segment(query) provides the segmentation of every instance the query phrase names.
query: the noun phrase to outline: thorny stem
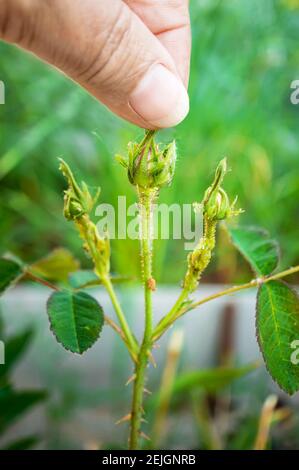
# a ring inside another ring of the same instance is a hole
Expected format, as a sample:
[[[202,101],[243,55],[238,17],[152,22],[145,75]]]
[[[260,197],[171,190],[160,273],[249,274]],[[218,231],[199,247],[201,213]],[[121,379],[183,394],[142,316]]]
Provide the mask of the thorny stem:
[[[139,445],[140,430],[143,412],[142,404],[143,400],[144,387],[146,368],[148,364],[149,356],[152,344],[152,280],[152,212],[152,206],[156,192],[153,190],[145,190],[139,193],[140,226],[141,230],[140,237],[142,273],[144,288],[145,312],[145,326],[143,339],[135,368],[135,377],[132,402],[130,439],[129,446],[132,450],[138,449]]]
[[[206,297],[204,299],[191,303],[182,306],[182,302],[180,299],[184,291],[182,291],[181,295],[176,303],[170,311],[157,326],[154,331],[153,336],[153,341],[155,341],[162,336],[169,327],[179,318],[189,311],[194,309],[212,300],[241,291],[247,289],[259,286],[260,284],[267,283],[274,280],[280,279],[293,274],[299,271],[299,265],[288,269],[272,275],[265,277],[258,278],[254,279],[247,283],[231,287],[219,292]]]
[[[153,339],[156,340],[173,321],[177,318],[177,314],[188,304],[187,300],[190,293],[196,288],[203,273],[210,261],[215,244],[216,223],[210,220],[206,217],[204,221],[204,231],[203,236],[199,241],[197,246],[193,252],[188,255],[188,268],[184,279],[182,292],[174,305],[166,316],[159,322],[154,331],[154,335]]]
[[[157,340],[164,332],[178,317],[182,311],[190,310],[190,301],[188,301],[188,295],[196,289],[203,273],[210,263],[216,240],[216,228],[218,222],[239,214],[241,210],[234,209],[236,198],[231,204],[226,193],[221,186],[224,177],[227,171],[227,164],[225,158],[217,166],[213,183],[206,191],[201,205],[203,212],[203,235],[198,242],[194,250],[188,256],[188,266],[183,285],[183,290],[179,298],[169,313],[159,322],[154,331],[153,340]]]

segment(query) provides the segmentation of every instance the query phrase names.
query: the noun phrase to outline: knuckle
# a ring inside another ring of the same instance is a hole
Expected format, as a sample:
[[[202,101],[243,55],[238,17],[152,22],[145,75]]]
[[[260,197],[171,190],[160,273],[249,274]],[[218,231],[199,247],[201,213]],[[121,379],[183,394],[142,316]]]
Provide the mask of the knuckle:
[[[8,2],[3,2],[1,6],[0,13],[0,37],[6,40],[8,36],[12,26],[12,19],[11,4]]]
[[[14,1],[5,1],[1,4],[0,13],[0,37],[7,41],[22,45],[26,47],[31,41],[34,30],[33,26],[36,18],[37,4],[35,1],[29,0],[16,0]]]
[[[128,14],[121,4],[118,10],[106,30],[100,33],[98,41],[92,41],[97,45],[89,55],[87,62],[76,78],[84,82],[89,85],[99,84],[104,88],[113,87],[117,81],[121,72],[126,65],[130,54],[128,46],[131,38],[131,15]]]

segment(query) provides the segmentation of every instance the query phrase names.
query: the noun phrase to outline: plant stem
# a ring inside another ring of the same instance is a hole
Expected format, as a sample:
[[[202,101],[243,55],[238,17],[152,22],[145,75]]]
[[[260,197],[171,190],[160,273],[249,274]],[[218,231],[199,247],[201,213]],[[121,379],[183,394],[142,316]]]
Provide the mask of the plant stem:
[[[181,293],[179,297],[171,309],[161,320],[156,327],[153,333],[153,339],[154,341],[158,339],[173,321],[174,317],[175,319],[182,306],[182,305],[187,298],[189,294],[189,290],[185,288],[181,291]]]
[[[135,363],[137,359],[138,349],[138,345],[136,340],[134,337],[128,324],[117,297],[112,284],[111,280],[108,276],[102,279],[103,284],[110,298],[119,321],[124,337],[126,343],[129,351]]]
[[[169,327],[171,325],[179,318],[189,311],[194,309],[212,300],[241,291],[247,289],[259,286],[260,284],[267,283],[271,281],[280,279],[293,274],[299,272],[299,265],[288,269],[272,275],[265,277],[258,278],[254,279],[247,283],[231,287],[219,292],[206,297],[204,299],[192,303],[187,305],[183,308],[180,308],[179,300],[183,295],[184,289],[182,292],[180,297],[174,306],[171,310],[162,320],[157,326],[154,331],[153,336],[154,341],[161,337]]]
[[[188,255],[188,268],[183,283],[183,289],[178,299],[167,315],[163,318],[161,320],[156,327],[154,333],[154,340],[158,338],[167,327],[173,322],[177,315],[181,310],[189,294],[196,289],[203,273],[210,262],[213,250],[215,246],[216,228],[216,221],[211,220],[205,215],[203,225],[203,234],[193,252]]]
[[[138,449],[139,445],[140,430],[143,412],[143,399],[145,376],[146,369],[152,344],[152,288],[151,286],[152,276],[152,204],[155,196],[155,192],[149,190],[139,193],[139,207],[141,220],[140,225],[141,230],[140,237],[141,253],[142,275],[144,287],[145,315],[145,323],[144,334],[135,370],[135,377],[132,402],[131,419],[130,443],[129,445],[130,449]]]
[[[104,319],[107,325],[108,325],[117,333],[127,346],[127,344],[126,339],[122,330],[111,318],[105,315],[104,314]]]
[[[109,261],[110,249],[109,239],[100,236],[96,227],[88,215],[85,215],[76,221],[76,225],[79,232],[80,236],[84,241],[93,261],[95,268],[95,272],[105,288],[110,298],[119,321],[129,352],[135,363],[139,348],[136,340],[135,339],[127,322],[114,290],[109,274],[110,265]]]
[[[280,279],[293,274],[299,272],[299,264],[298,266],[292,267],[288,269],[272,275],[265,277],[257,278],[250,281],[250,282],[229,288],[207,297],[199,301],[193,303],[189,305],[188,310],[193,309],[211,300],[227,295],[235,293],[239,291],[259,286],[260,285],[271,281]],[[179,316],[183,315],[186,311],[180,314]]]
[[[33,281],[51,289],[57,291],[59,291],[59,288],[53,284],[37,276],[31,272],[27,270],[26,269],[25,276],[25,277],[29,278]]]

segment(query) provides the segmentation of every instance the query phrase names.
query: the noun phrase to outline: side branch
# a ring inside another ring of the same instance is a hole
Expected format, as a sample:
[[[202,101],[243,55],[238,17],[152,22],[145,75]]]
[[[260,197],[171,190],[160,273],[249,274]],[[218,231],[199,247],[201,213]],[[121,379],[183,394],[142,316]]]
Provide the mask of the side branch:
[[[258,278],[254,279],[247,283],[231,287],[219,292],[206,297],[205,298],[195,302],[183,305],[182,307],[176,310],[172,309],[169,313],[172,313],[171,317],[168,316],[169,314],[159,323],[154,331],[153,336],[153,340],[155,341],[160,338],[173,323],[178,319],[188,312],[212,300],[244,290],[251,288],[256,287],[264,283],[267,283],[271,281],[280,279],[293,274],[299,272],[299,265],[288,269],[272,275],[265,277]],[[167,318],[167,322],[163,321]]]

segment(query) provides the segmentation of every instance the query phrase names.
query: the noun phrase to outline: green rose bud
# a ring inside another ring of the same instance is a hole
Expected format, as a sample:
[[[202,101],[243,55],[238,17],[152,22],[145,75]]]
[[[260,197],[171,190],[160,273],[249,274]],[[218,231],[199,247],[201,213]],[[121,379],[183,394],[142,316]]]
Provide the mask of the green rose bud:
[[[64,194],[64,215],[67,220],[75,220],[81,217],[86,214],[90,213],[99,196],[100,190],[98,190],[94,198],[92,197],[88,189],[87,185],[82,181],[81,186],[77,183],[71,170],[64,160],[60,159],[60,169],[63,174],[68,182],[68,187]]]
[[[176,147],[175,142],[170,143],[162,149],[154,142],[154,131],[147,131],[144,138],[140,144],[136,143],[130,143],[128,147],[128,156],[124,157],[117,155],[116,158],[121,165],[127,169],[129,182],[142,189],[159,189],[163,186],[170,184],[174,176],[176,157]]]
[[[241,210],[243,209],[235,210],[235,205],[237,201],[236,197],[231,204],[227,194],[221,186],[222,182],[227,171],[227,163],[225,158],[219,164],[216,170],[214,180],[211,186],[207,189],[202,203],[204,215],[211,221],[217,221],[224,220],[237,215],[244,211]]]

